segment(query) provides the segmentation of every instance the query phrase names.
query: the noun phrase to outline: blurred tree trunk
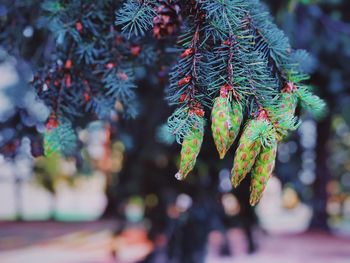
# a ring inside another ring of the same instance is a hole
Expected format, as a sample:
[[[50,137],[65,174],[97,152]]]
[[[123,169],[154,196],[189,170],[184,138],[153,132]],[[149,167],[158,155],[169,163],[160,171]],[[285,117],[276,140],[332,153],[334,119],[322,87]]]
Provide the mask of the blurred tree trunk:
[[[117,199],[118,188],[117,190],[118,184],[117,180],[117,175],[110,173],[105,177],[107,177],[107,181],[105,190],[105,194],[107,199],[107,204],[105,209],[101,217],[104,219],[108,219],[115,218],[117,215]]]
[[[54,190],[54,192],[50,192],[51,196],[50,194],[50,218],[48,219],[53,220],[55,220],[56,210],[56,205],[57,207],[56,200],[57,202],[56,193]]]
[[[317,128],[317,134],[316,157],[316,179],[313,186],[313,192],[314,194],[312,202],[313,208],[313,216],[309,228],[319,230],[328,230],[328,215],[326,209],[328,197],[327,189],[327,185],[331,178],[331,174],[330,170],[328,166],[329,156],[329,143],[331,135],[331,117],[327,116],[325,119],[318,123]]]
[[[120,191],[118,188],[118,183],[119,177],[117,172],[113,172],[112,165],[112,128],[110,124],[106,122],[105,127],[105,133],[104,154],[98,162],[98,166],[101,171],[105,174],[106,178],[106,182],[105,193],[107,200],[107,204],[105,209],[101,217],[105,219],[117,218],[118,206],[118,194]]]
[[[15,219],[18,221],[22,221],[23,219],[23,194],[22,196],[23,181],[20,175],[16,172],[15,173],[15,213]]]

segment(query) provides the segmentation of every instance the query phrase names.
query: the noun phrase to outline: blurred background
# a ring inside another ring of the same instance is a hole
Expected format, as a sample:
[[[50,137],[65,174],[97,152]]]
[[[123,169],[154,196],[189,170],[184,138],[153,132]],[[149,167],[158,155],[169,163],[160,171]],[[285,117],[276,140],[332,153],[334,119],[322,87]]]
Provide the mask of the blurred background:
[[[11,12],[6,1],[0,5],[0,147],[4,153],[0,157],[0,262],[90,263],[129,262],[199,262],[270,262],[296,263],[300,262],[335,263],[350,263],[350,17],[350,2],[345,0],[265,0],[278,24],[290,38],[293,47],[305,49],[311,53],[314,72],[310,81],[319,95],[327,101],[329,111],[326,117],[318,122],[306,114],[299,129],[287,141],[280,144],[275,172],[259,205],[255,209],[249,206],[249,180],[233,191],[229,178],[233,152],[220,162],[211,156],[215,149],[212,140],[206,139],[195,170],[187,182],[174,181],[180,146],[169,140],[166,145],[162,139],[162,126],[171,110],[163,99],[164,79],[162,75],[147,76],[144,69],[139,70],[140,115],[134,120],[122,120],[117,124],[100,121],[93,122],[77,133],[83,149],[78,156],[66,158],[55,155],[48,157],[33,157],[30,152],[41,146],[31,144],[30,139],[46,126],[32,124],[46,121],[49,112],[25,84],[26,74],[31,71],[29,60],[36,56],[35,50],[42,39],[23,4],[14,11],[23,12],[22,21],[14,27],[22,36],[14,41],[4,30],[11,20]],[[17,42],[17,46],[8,48],[8,43]]]

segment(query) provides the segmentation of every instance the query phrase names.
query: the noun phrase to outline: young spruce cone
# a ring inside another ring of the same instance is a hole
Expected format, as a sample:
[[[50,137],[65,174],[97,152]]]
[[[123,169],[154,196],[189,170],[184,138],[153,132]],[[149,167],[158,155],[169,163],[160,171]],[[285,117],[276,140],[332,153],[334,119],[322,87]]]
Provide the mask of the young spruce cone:
[[[187,176],[190,171],[194,168],[196,161],[198,155],[200,151],[203,139],[203,127],[198,127],[200,128],[193,128],[191,132],[185,136],[185,137],[182,143],[181,156],[179,172],[175,175],[176,179],[180,180],[184,180]],[[204,127],[204,120],[203,122],[202,121]]]
[[[292,118],[294,118],[297,105],[298,101],[298,99],[294,92],[295,88],[293,84],[294,83],[287,83],[283,89],[280,95],[279,102],[279,106],[280,110],[282,110],[285,115],[287,119]],[[289,129],[281,127],[280,126],[277,132],[277,140],[280,141],[284,139],[288,134]]]
[[[275,161],[277,149],[277,145],[278,145],[277,141],[273,141],[270,146],[263,147],[257,158],[252,171],[252,177],[250,189],[251,192],[250,197],[250,203],[252,206],[256,205],[262,196],[263,192],[264,191],[275,165]]]
[[[253,131],[254,123],[261,120],[252,119],[254,120],[249,120],[240,138],[239,145],[236,151],[234,159],[234,165],[231,171],[231,181],[234,187],[237,187],[250,171],[254,165],[256,157],[259,153],[261,146],[260,140],[254,140],[250,137]]]
[[[293,84],[294,83],[287,83],[283,89],[281,95],[281,104],[280,104],[282,109],[285,109],[286,114],[294,116],[298,100],[294,93],[295,87]]]
[[[243,119],[242,108],[239,103],[234,101],[231,106],[228,98],[220,96],[221,97],[216,98],[212,111],[212,124],[211,128],[215,144],[218,151],[221,159],[223,159],[225,155],[233,143],[236,138],[238,134],[242,119]]]

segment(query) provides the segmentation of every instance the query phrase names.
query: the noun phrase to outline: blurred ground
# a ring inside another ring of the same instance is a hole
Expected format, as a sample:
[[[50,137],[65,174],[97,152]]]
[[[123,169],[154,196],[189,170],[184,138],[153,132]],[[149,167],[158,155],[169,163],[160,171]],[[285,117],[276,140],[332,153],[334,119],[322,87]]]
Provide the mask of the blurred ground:
[[[90,223],[66,223],[46,222],[24,223],[0,223],[0,262],[7,263],[105,263],[114,263],[111,255],[112,247],[121,244],[116,242],[111,233],[116,225],[113,221],[101,221]],[[260,233],[258,237],[259,251],[252,255],[245,255],[245,242],[243,233],[237,229],[233,229],[227,232],[227,236],[232,256],[223,258],[218,256],[221,242],[223,238],[219,232],[212,232],[209,238],[207,263],[223,263],[227,262],[252,263],[301,263],[305,262],[312,263],[350,263],[350,238],[337,237],[322,233],[309,233],[293,235],[268,235]],[[137,249],[146,251],[150,246],[139,246],[135,251],[130,244],[127,249],[133,255]],[[125,262],[129,255],[124,250],[125,261],[116,261],[120,263]]]
[[[90,176],[82,176],[75,181],[73,185],[65,181],[56,181],[55,188],[56,193],[54,198],[50,192],[45,189],[32,178],[27,178],[22,181],[20,185],[15,184],[14,175],[6,165],[2,164],[0,159],[0,165],[1,169],[0,176],[0,199],[7,201],[0,204],[0,220],[13,220],[16,216],[19,204],[21,208],[21,215],[24,220],[45,220],[49,219],[53,211],[55,220],[75,221],[95,220],[100,217],[104,210],[107,201],[104,193],[105,181],[105,176],[97,173]]]

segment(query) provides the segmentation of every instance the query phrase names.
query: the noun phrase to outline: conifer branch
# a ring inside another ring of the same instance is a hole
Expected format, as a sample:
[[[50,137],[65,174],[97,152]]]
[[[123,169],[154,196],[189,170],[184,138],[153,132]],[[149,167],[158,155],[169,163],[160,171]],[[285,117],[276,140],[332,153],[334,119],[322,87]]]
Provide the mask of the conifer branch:
[[[122,25],[122,32],[126,34],[129,39],[132,35],[137,36],[143,36],[147,30],[151,28],[153,23],[153,19],[156,15],[154,8],[156,1],[150,0],[128,0],[123,6],[116,14],[116,18],[115,25]]]

